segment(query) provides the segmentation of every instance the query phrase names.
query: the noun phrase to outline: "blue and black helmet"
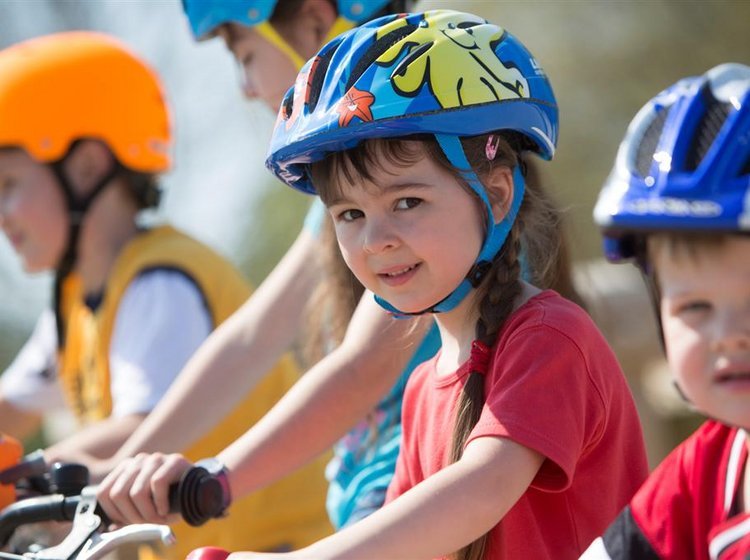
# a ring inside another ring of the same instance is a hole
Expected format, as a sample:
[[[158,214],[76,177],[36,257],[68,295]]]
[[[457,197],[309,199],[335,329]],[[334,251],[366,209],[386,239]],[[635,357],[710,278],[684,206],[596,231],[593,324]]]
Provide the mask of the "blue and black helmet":
[[[605,254],[609,260],[616,262],[637,257],[639,243],[647,233],[662,231],[681,231],[750,232],[750,67],[740,64],[722,64],[699,76],[681,80],[652,99],[638,113],[630,125],[619,149],[615,165],[601,192],[594,211],[594,219],[603,231]]]

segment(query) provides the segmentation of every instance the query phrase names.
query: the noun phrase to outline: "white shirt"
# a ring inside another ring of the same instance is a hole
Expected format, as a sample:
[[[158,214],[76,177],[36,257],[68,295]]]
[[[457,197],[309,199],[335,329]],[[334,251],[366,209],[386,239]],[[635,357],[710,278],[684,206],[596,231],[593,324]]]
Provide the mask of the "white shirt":
[[[132,281],[123,295],[115,318],[109,356],[113,407],[112,417],[150,412],[165,393],[191,356],[212,330],[212,321],[201,292],[190,278],[177,271],[157,269],[142,274]],[[64,406],[61,389],[56,379],[56,335],[54,313],[48,309],[40,317],[30,338],[0,379],[0,393],[17,408],[43,413]]]

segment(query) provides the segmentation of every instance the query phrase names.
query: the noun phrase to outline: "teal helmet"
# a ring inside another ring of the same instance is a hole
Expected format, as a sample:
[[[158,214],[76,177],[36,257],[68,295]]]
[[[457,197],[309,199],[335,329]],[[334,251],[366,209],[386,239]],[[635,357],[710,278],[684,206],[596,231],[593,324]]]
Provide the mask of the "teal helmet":
[[[278,3],[285,0],[182,0],[183,9],[189,21],[192,32],[196,40],[207,39],[215,34],[217,28],[226,23],[235,23],[250,27],[256,26],[270,19]],[[404,10],[405,1],[377,0],[336,0],[336,5],[340,17],[356,25],[384,13]]]

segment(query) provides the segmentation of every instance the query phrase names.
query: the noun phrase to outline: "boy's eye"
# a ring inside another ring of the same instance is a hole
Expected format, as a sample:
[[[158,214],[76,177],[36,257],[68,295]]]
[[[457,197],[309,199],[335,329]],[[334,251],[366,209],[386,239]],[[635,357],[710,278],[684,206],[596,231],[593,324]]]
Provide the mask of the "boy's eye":
[[[422,200],[418,198],[410,197],[406,197],[408,198],[403,198],[398,200],[396,204],[396,209],[401,210],[405,210],[413,208],[421,204]]]
[[[709,301],[697,300],[695,301],[690,301],[680,304],[677,310],[678,314],[691,314],[704,313],[710,311],[712,307]]]
[[[0,180],[0,196],[6,196],[12,191],[16,184],[14,180],[10,179]]]

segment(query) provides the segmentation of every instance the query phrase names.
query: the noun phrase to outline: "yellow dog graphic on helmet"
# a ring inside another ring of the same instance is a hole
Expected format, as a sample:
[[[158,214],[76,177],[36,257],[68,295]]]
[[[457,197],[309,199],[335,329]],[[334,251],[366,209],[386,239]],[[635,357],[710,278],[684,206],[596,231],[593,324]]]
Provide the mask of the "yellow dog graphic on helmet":
[[[529,97],[528,83],[519,70],[511,66],[505,66],[495,53],[495,47],[503,38],[505,32],[495,27],[480,25],[486,23],[482,18],[466,19],[466,13],[457,18],[455,12],[435,11],[422,21],[419,28],[410,35],[407,43],[394,45],[375,60],[379,64],[387,66],[397,59],[404,49],[409,49],[409,53],[396,67],[391,76],[393,86],[399,94],[409,97],[416,96],[425,82],[442,108],[452,108],[499,100]],[[406,24],[406,20],[402,18],[393,21],[381,30],[381,36]],[[440,49],[439,64],[432,62],[432,49]]]

